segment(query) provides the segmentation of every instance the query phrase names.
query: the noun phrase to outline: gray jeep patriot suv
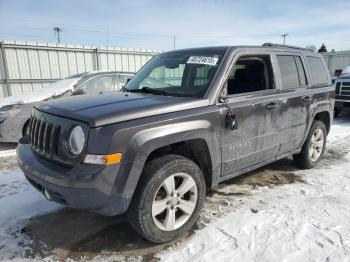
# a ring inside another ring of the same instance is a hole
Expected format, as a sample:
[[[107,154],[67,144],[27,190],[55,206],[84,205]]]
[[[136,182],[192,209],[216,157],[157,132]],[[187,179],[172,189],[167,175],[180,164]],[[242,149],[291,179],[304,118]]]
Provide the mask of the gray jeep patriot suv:
[[[219,183],[285,157],[293,155],[296,164],[304,168],[312,168],[318,163],[325,149],[326,139],[333,117],[335,92],[322,56],[302,48],[269,44],[258,47],[243,46],[198,48],[167,52],[154,56],[124,87],[122,92],[60,99],[42,103],[34,107],[31,118],[30,134],[22,138],[17,150],[18,162],[29,182],[49,199],[76,208],[87,209],[108,216],[126,213],[133,228],[146,239],[158,243],[168,242],[180,236],[194,225],[203,205],[207,189],[212,189]]]

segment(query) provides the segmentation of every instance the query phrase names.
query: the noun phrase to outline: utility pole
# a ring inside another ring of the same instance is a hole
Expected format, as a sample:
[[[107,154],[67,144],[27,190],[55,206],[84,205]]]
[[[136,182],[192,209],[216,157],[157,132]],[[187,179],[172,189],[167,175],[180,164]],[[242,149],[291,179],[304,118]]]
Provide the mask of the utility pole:
[[[176,36],[173,36],[173,48],[175,51],[176,45]]]
[[[57,34],[57,42],[60,43],[60,32],[64,31],[63,30],[63,29],[58,27],[54,27],[53,29],[55,32],[55,37]]]
[[[283,45],[285,45],[285,43],[286,37],[290,34],[283,34],[281,35],[283,38]]]

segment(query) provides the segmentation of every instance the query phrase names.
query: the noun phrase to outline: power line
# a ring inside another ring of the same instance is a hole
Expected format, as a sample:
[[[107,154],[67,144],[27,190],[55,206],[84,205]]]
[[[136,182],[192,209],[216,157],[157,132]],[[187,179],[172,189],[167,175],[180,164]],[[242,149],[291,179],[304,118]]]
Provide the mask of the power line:
[[[119,32],[98,28],[89,27],[78,25],[68,24],[64,24],[60,23],[60,26],[64,27],[65,31],[70,30],[80,31],[85,32],[107,34],[107,30],[109,36],[131,36],[148,37],[152,37],[157,38],[155,37],[173,38],[175,35],[165,34],[152,34],[148,33],[128,32]],[[206,39],[213,38],[223,38],[246,37],[270,37],[274,36],[273,32],[268,34],[238,34],[216,35],[192,35],[194,34],[188,35],[183,35],[177,34],[176,37],[191,39],[202,38]],[[58,25],[56,24],[48,22],[28,19],[9,17],[0,16],[0,19],[3,18],[29,22],[51,25]],[[46,28],[40,27],[42,30]],[[13,25],[9,26],[17,27]],[[36,27],[30,27],[34,29]],[[23,26],[17,26],[22,27]]]

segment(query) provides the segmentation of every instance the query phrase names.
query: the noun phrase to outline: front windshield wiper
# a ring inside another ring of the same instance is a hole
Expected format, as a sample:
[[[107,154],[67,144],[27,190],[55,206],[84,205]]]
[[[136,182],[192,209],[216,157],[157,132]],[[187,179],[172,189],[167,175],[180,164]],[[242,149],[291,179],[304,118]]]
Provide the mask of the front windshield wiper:
[[[170,94],[171,93],[166,92],[166,91],[154,89],[149,87],[143,87],[140,89],[128,90],[129,92],[142,93],[148,93],[158,95],[164,95],[166,96]]]
[[[129,92],[131,91],[124,86],[122,86],[121,91]]]

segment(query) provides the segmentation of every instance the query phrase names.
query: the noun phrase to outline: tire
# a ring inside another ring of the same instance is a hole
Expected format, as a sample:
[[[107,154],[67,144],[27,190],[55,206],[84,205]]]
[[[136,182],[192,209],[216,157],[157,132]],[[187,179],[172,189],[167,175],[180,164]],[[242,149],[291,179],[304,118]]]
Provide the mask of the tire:
[[[338,117],[339,113],[340,115],[341,109],[341,108],[334,108],[334,117]]]
[[[309,169],[314,167],[318,164],[321,159],[326,147],[326,143],[327,133],[325,125],[322,121],[314,120],[310,130],[307,138],[302,148],[302,151],[298,155],[294,155],[293,158],[296,164],[300,167],[304,169]]]
[[[166,243],[178,238],[193,227],[199,215],[205,200],[206,187],[203,175],[199,167],[192,161],[184,157],[178,155],[170,154],[149,161],[145,166],[127,213],[128,218],[131,225],[143,238],[155,243]],[[183,191],[186,193],[180,196],[171,196],[171,193],[177,193]],[[187,209],[185,213],[181,208]],[[187,186],[190,189],[186,191]]]

